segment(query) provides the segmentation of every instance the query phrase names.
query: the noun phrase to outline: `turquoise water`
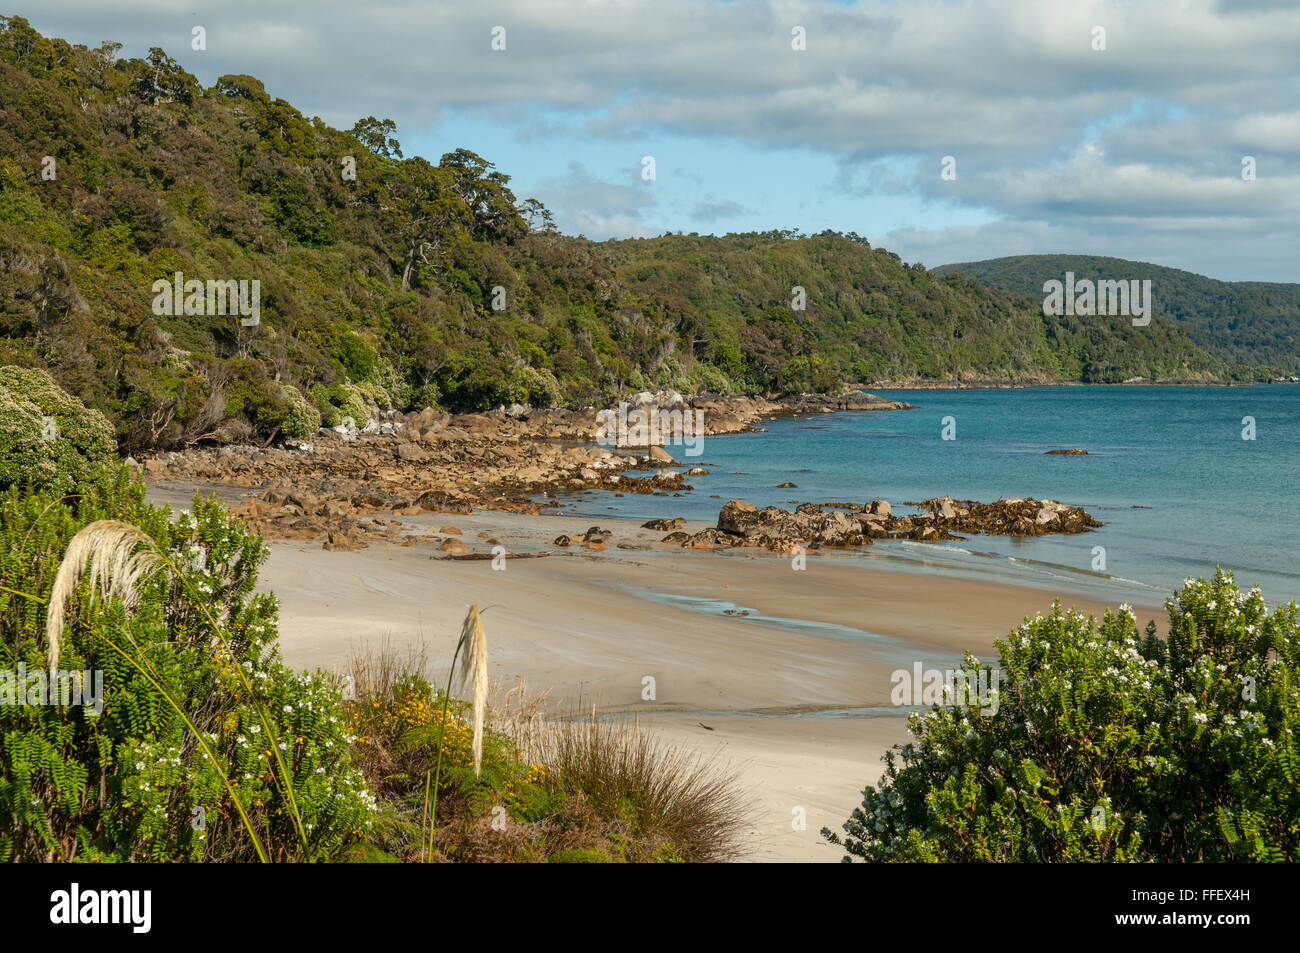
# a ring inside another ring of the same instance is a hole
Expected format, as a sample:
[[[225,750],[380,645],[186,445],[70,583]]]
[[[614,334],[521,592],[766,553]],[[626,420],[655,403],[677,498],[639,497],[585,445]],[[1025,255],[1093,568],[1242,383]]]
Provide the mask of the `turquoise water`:
[[[1217,563],[1232,571],[1243,588],[1258,583],[1270,604],[1300,597],[1300,574],[1292,538],[1300,525],[1300,386],[1262,385],[1251,387],[1059,387],[1011,390],[872,391],[917,405],[914,411],[828,414],[764,422],[770,432],[706,437],[700,458],[684,458],[679,447],[667,447],[681,461],[709,466],[710,476],[688,478],[696,490],[679,498],[585,492],[571,501],[582,516],[615,515],[640,519],[679,516],[712,523],[723,501],[737,496],[759,505],[836,500],[856,502],[882,497],[895,504],[942,495],[987,501],[1010,496],[1049,498],[1084,507],[1106,525],[1093,533],[1029,539],[975,535],[965,541],[930,544],[882,541],[859,554],[830,556],[922,571],[993,577],[1065,591],[1159,601],[1187,577],[1212,574]],[[1045,450],[1074,447],[1089,450],[1089,456],[1047,456]],[[955,418],[956,440],[940,439],[945,416]],[[1243,439],[1243,417],[1255,418],[1255,440]],[[1105,571],[1094,570],[1097,546],[1105,547]],[[777,483],[796,482],[797,489],[777,489]]]

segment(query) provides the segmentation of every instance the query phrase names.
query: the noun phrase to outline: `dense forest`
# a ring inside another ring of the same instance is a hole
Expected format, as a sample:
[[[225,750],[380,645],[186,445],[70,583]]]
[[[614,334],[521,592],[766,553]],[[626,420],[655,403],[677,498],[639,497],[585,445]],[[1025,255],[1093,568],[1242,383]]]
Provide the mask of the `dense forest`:
[[[1041,302],[1043,283],[1052,279],[1062,280],[1068,270],[1078,279],[1152,280],[1153,313],[1178,323],[1194,343],[1227,364],[1235,377],[1250,378],[1265,370],[1288,375],[1300,374],[1300,283],[1225,282],[1173,268],[1115,258],[1079,255],[1026,255],[946,265],[933,269],[939,275],[961,274],[1013,294],[1023,294]]]
[[[898,379],[1028,378],[1106,382],[1133,378],[1213,378],[1234,373],[1226,358],[1206,353],[1179,325],[1157,317],[1148,328],[1132,328],[1126,318],[1044,317],[1040,305],[958,275],[938,276],[852,234],[772,232],[598,242],[559,234],[547,208],[513,194],[509,177],[484,158],[460,148],[434,162],[403,154],[393,122],[368,116],[346,131],[305,116],[250,75],[225,75],[207,90],[160,48],[142,58],[120,58],[118,43],[90,48],[43,36],[17,16],[0,18],[0,363],[45,369],[68,391],[109,416],[124,451],[179,447],[202,441],[263,441],[300,436],[371,408],[475,410],[506,403],[591,405],[632,389],[671,387],[688,392],[774,393]],[[185,282],[259,281],[261,310],[255,325],[202,306],[158,309],[155,281],[169,285],[179,272]]]

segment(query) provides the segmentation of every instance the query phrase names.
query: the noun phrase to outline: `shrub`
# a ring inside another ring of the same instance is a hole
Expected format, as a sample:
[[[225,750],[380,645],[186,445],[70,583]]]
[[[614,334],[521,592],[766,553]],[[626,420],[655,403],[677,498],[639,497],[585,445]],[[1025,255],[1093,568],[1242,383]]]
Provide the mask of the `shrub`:
[[[524,366],[515,370],[516,388],[522,388],[522,399],[538,407],[552,407],[560,405],[564,399],[559,382],[549,369]]]
[[[321,411],[325,424],[331,427],[340,426],[346,418],[350,418],[357,427],[364,427],[370,416],[370,407],[365,396],[358,387],[350,383],[342,382],[327,386],[319,385],[311,389],[315,406]]]
[[[90,409],[60,388],[45,371],[16,366],[0,366],[0,488],[15,486],[33,486],[64,492],[73,489],[93,472],[115,458],[116,446],[112,427],[100,412]]]
[[[281,424],[281,430],[286,437],[295,438],[304,438],[313,434],[320,428],[321,414],[303,395],[299,390],[291,385],[284,386],[285,399],[289,406],[289,410]]]
[[[144,503],[144,487],[121,468],[82,485],[82,496],[71,502],[12,489],[0,502],[0,647],[0,673],[49,665],[43,631],[52,582],[72,536],[85,526],[107,518],[137,525],[175,568],[151,573],[137,582],[138,603],[129,615],[120,599],[94,599],[83,581],[69,602],[59,656],[60,669],[102,672],[102,714],[74,705],[0,704],[0,860],[68,861],[252,860],[258,847],[238,816],[241,806],[270,860],[332,859],[356,840],[371,822],[373,800],[351,759],[337,680],[326,676],[293,673],[281,663],[276,645],[276,601],[270,594],[255,594],[256,572],[268,550],[213,500],[198,500],[173,521],[169,511]],[[277,747],[291,781],[290,800],[272,752]]]
[[[1190,580],[1168,601],[1169,634],[1161,640],[1152,622],[1141,637],[1131,611],[1108,612],[1101,623],[1056,605],[1051,615],[1029,620],[998,644],[1005,681],[996,713],[985,717],[976,709],[956,705],[910,716],[914,741],[886,755],[886,771],[844,826],[844,837],[823,829],[823,835],[849,852],[845,859],[928,861],[1091,861],[1180,862],[1300,859],[1300,699],[1296,665],[1300,658],[1300,612],[1294,602],[1269,613],[1257,588],[1243,595],[1228,574],[1218,571],[1212,581]],[[968,656],[967,671],[981,667]]]
[[[430,381],[415,392],[411,400],[411,409],[416,411],[428,408],[439,408],[442,395],[438,385],[434,382]]]

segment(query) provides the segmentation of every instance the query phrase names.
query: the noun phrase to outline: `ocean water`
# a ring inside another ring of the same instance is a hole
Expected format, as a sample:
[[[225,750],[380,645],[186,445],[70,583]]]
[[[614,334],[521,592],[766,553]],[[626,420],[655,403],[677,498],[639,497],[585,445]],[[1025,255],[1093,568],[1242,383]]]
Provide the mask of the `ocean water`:
[[[758,505],[884,499],[896,504],[949,494],[958,499],[1050,498],[1085,508],[1106,525],[1092,533],[1024,539],[980,535],[934,544],[881,540],[861,553],[821,556],[918,571],[990,577],[1062,591],[1159,603],[1187,577],[1210,576],[1220,564],[1245,588],[1259,583],[1269,604],[1300,598],[1295,536],[1300,527],[1300,386],[1278,384],[1247,387],[1081,386],[1007,390],[872,391],[917,405],[911,411],[821,414],[763,422],[769,432],[707,437],[700,458],[685,458],[679,445],[666,448],[680,460],[709,467],[710,476],[688,478],[696,489],[680,498],[586,492],[566,499],[582,516],[676,517],[712,522],[722,502],[737,496]],[[1088,450],[1088,456],[1045,455],[1047,450],[1075,447]],[[945,416],[955,420],[955,440],[941,439]],[[1254,420],[1254,439],[1243,439],[1247,416]],[[788,480],[798,488],[776,488]]]

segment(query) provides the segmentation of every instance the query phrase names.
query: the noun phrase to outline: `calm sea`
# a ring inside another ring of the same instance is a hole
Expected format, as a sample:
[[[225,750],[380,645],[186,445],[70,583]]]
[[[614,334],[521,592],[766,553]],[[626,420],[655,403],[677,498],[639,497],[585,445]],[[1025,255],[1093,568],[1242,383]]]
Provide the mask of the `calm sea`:
[[[858,554],[832,557],[919,571],[997,578],[1062,591],[1159,602],[1188,576],[1210,576],[1220,564],[1245,588],[1258,582],[1270,604],[1300,598],[1300,575],[1294,538],[1300,524],[1300,386],[1264,385],[1250,387],[1059,387],[1013,390],[874,391],[918,406],[909,412],[823,414],[764,422],[769,432],[707,437],[700,458],[685,458],[679,445],[667,447],[678,459],[708,466],[711,475],[688,479],[697,489],[679,498],[585,492],[570,501],[583,516],[674,517],[712,522],[722,501],[738,496],[759,506],[809,501],[917,500],[942,495],[985,501],[1014,496],[1050,498],[1086,508],[1106,525],[1088,534],[1028,539],[975,535],[964,541],[930,544],[885,540]],[[1086,448],[1088,456],[1046,456],[1051,448]],[[941,439],[946,416],[955,421],[955,440]],[[1246,417],[1254,419],[1254,439],[1243,439]]]

